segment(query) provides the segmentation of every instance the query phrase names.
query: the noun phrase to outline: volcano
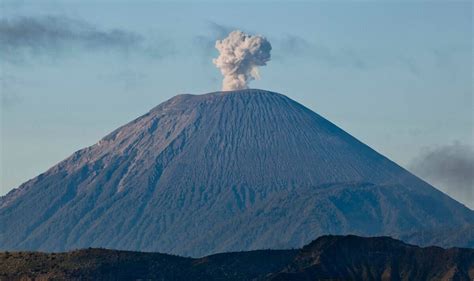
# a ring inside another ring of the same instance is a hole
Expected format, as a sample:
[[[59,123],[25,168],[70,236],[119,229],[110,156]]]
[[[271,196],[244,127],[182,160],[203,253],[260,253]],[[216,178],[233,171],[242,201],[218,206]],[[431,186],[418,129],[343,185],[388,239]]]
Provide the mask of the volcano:
[[[309,109],[281,94],[260,90],[249,89],[200,95],[179,95],[159,105],[146,114],[112,132],[94,145],[83,149],[1,198],[0,205],[0,249],[58,251],[89,247],[101,247],[126,250],[155,251],[190,256],[201,256],[218,252],[260,249],[300,247],[323,234],[391,235],[395,237],[420,230],[458,227],[474,223],[474,212],[410,173]]]

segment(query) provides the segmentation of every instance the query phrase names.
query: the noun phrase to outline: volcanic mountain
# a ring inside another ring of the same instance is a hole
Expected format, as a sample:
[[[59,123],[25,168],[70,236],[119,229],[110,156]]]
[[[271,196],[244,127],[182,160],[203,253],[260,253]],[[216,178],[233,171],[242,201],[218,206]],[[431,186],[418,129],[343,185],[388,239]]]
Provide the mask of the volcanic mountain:
[[[309,109],[281,94],[260,90],[243,90],[199,95],[179,95],[159,105],[146,114],[112,132],[94,145],[79,151],[42,174],[2,197],[0,203],[0,249],[58,251],[88,247],[102,247],[127,250],[154,251],[184,255],[199,256],[218,252],[255,249],[299,247],[323,234],[400,235],[427,229],[462,226],[474,223],[474,212],[403,169]]]

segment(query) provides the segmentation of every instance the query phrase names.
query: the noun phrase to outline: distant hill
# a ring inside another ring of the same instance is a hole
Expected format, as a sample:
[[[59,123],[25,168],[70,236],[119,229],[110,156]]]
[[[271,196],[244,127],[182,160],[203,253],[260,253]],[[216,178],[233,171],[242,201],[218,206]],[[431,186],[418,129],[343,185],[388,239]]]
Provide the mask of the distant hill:
[[[91,249],[60,253],[14,252],[0,254],[0,280],[138,280],[219,280],[223,281],[230,280],[351,280],[462,280],[470,281],[474,276],[474,249],[451,248],[446,250],[438,247],[419,248],[387,237],[364,238],[355,236],[323,236],[299,250],[267,250],[219,254],[196,259],[156,253],[133,252],[99,249]]]
[[[418,178],[314,112],[283,95],[267,91],[251,90],[219,92],[202,95],[179,95],[159,105],[146,114],[112,132],[93,146],[82,149],[37,177],[27,182],[0,199],[0,250],[17,250],[64,251],[78,248],[99,247],[125,250],[152,251],[198,257],[212,253],[271,248],[299,248],[323,234],[355,234],[365,236],[395,236],[433,228],[451,228],[474,223],[474,212]]]

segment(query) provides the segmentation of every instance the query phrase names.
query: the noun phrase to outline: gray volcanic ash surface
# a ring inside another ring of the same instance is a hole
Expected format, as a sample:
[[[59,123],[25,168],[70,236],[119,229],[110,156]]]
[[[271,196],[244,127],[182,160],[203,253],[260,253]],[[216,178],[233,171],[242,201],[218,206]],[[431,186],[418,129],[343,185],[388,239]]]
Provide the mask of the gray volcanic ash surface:
[[[299,247],[322,234],[399,235],[425,229],[474,224],[474,212],[427,184],[312,111],[283,95],[261,90],[243,90],[200,95],[179,95],[159,105],[146,114],[114,131],[94,145],[80,151],[0,199],[0,249],[59,251],[88,247],[102,247],[127,250],[154,251],[184,255],[201,256],[217,252],[273,248]]]

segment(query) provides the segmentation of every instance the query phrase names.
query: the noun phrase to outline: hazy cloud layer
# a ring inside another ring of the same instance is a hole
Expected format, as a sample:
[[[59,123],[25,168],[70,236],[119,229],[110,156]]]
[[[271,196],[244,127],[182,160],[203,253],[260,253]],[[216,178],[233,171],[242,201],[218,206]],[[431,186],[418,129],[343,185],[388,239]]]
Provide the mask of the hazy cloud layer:
[[[5,59],[9,61],[17,61],[23,59],[25,55],[52,54],[58,54],[65,49],[76,48],[89,49],[101,49],[127,51],[137,47],[143,40],[142,36],[136,33],[119,29],[103,30],[95,26],[84,21],[64,17],[52,16],[45,16],[43,17],[19,17],[7,19],[0,19],[0,51]]]
[[[213,56],[216,50],[215,47],[215,41],[223,39],[231,32],[236,29],[236,28],[219,24],[211,21],[207,22],[209,30],[209,34],[205,35],[199,35],[194,37],[193,42],[198,48],[198,49],[202,51],[203,59],[207,64],[208,61],[208,57]]]
[[[283,54],[296,56],[305,54],[306,52],[310,52],[313,47],[314,47],[312,43],[311,43],[307,40],[299,36],[293,35],[287,35],[282,38],[280,38],[277,42],[279,51]]]
[[[124,91],[134,91],[141,86],[142,86],[145,81],[149,78],[148,74],[142,72],[131,70],[122,70],[117,72],[99,75],[98,78],[103,81],[107,83],[114,83],[121,86]]]
[[[317,44],[297,35],[285,35],[271,40],[275,42],[274,46],[275,56],[275,60],[285,61],[292,60],[296,58],[301,58],[313,60],[325,66],[338,67],[352,67],[361,69],[366,68],[368,64],[366,59],[358,52],[350,48],[334,49],[329,48],[321,44]]]
[[[410,170],[419,176],[431,183],[457,200],[465,204],[472,209],[474,209],[474,150],[472,146],[458,143],[439,147],[426,151],[414,160],[410,166]]]
[[[2,90],[2,93],[0,94],[1,98],[1,107],[3,108],[7,108],[14,105],[19,103],[21,100],[20,96],[16,94],[10,92],[6,92]]]
[[[5,109],[15,105],[22,101],[21,97],[18,93],[17,86],[24,84],[24,81],[15,76],[9,75],[3,72],[0,76],[0,97],[1,109]]]
[[[409,56],[402,54],[393,54],[389,57],[385,57],[380,54],[374,53],[369,50],[362,50],[353,48],[350,46],[342,46],[337,48],[325,46],[324,42],[312,41],[297,35],[289,34],[270,38],[274,47],[273,57],[276,61],[287,62],[297,59],[309,60],[325,67],[353,68],[360,70],[365,70],[389,66],[401,67],[409,72],[410,74],[418,76],[420,73],[420,68],[416,60]]]

